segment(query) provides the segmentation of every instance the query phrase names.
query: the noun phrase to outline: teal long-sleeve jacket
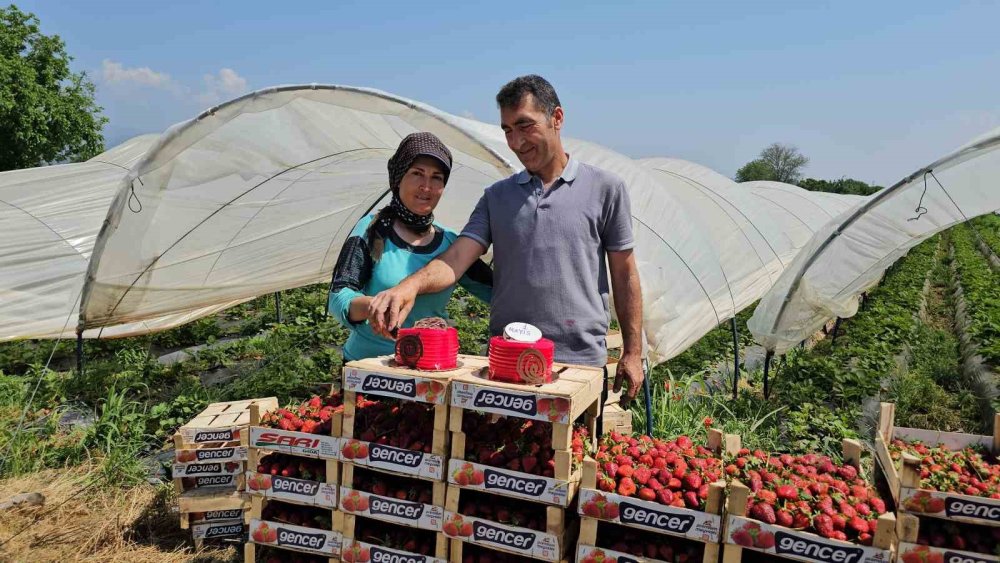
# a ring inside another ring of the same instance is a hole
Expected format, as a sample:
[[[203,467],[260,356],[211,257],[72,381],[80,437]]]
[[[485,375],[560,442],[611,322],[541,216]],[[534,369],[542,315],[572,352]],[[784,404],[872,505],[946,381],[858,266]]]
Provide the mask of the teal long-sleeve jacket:
[[[456,233],[435,223],[435,236],[429,244],[417,247],[408,245],[392,228],[378,231],[384,240],[384,250],[378,262],[373,262],[364,235],[374,215],[368,215],[357,224],[342,248],[333,276],[328,301],[328,311],[342,324],[352,330],[343,350],[345,360],[349,361],[394,353],[394,342],[375,334],[366,321],[351,322],[348,315],[351,301],[358,296],[373,296],[384,290],[395,286],[445,251],[458,238]],[[412,326],[417,320],[427,317],[447,318],[446,305],[454,289],[453,287],[440,292],[418,296],[403,327]],[[477,298],[489,304],[492,294],[492,271],[480,260],[460,279],[459,284]]]

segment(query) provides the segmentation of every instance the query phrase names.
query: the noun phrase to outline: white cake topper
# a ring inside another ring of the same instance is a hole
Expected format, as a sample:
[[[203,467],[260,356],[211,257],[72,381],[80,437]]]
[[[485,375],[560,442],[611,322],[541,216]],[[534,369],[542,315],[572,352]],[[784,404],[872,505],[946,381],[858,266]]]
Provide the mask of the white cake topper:
[[[504,330],[504,337],[509,340],[527,343],[534,343],[538,341],[542,338],[542,333],[538,328],[528,323],[515,322],[507,325]]]

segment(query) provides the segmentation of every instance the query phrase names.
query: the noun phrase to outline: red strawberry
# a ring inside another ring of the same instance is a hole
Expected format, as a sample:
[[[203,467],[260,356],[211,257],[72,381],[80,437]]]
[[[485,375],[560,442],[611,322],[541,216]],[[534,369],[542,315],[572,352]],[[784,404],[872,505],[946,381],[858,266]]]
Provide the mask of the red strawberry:
[[[775,490],[778,499],[787,500],[797,500],[799,495],[798,496],[798,491],[795,486],[789,485],[779,485]]]
[[[823,537],[829,538],[833,537],[834,530],[832,518],[828,515],[824,514],[818,514],[813,520],[813,525],[819,535]]]
[[[649,481],[652,474],[651,470],[647,467],[643,466],[640,466],[634,470],[633,475],[635,481],[645,486]]]
[[[657,496],[656,492],[652,489],[648,487],[642,487],[638,492],[638,497],[643,500],[650,501],[655,501]]]
[[[629,477],[624,477],[619,481],[618,490],[618,494],[625,496],[632,496],[636,491],[636,486],[633,480]]]
[[[684,488],[691,490],[696,490],[702,486],[702,479],[700,475],[696,473],[689,473],[683,477]]]
[[[776,513],[776,523],[781,526],[790,528],[793,527],[794,519],[791,513],[786,510],[778,510]]]
[[[858,516],[855,516],[850,519],[849,524],[848,523],[849,528],[859,533],[866,533],[869,529],[867,521],[862,518]]]
[[[773,506],[765,503],[759,502],[754,504],[750,512],[750,516],[755,519],[770,524],[776,524],[776,517]]]

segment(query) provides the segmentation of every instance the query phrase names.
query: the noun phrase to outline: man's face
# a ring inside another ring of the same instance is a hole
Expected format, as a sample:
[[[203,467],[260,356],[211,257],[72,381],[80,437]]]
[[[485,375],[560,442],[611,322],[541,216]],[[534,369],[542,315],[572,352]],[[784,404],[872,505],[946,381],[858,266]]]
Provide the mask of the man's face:
[[[501,126],[505,133],[507,144],[529,172],[536,173],[541,170],[556,157],[561,148],[559,136],[563,119],[562,107],[556,107],[551,117],[547,116],[542,108],[537,106],[533,95],[527,93],[521,100],[518,106],[513,108],[501,108]]]

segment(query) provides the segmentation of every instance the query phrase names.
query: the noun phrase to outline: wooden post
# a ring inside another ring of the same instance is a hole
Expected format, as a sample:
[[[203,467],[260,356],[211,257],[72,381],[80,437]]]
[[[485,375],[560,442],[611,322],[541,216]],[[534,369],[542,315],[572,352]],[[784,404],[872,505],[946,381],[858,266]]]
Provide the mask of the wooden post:
[[[892,438],[894,431],[894,417],[895,405],[892,403],[880,403],[880,410],[878,426],[879,433],[887,444]]]
[[[746,516],[747,504],[750,491],[745,485],[738,481],[733,481],[730,490],[726,514],[738,516]],[[743,548],[737,545],[727,544],[724,550],[723,563],[740,563],[742,559],[742,554]],[[727,526],[723,526],[723,531],[725,535],[728,531]]]

